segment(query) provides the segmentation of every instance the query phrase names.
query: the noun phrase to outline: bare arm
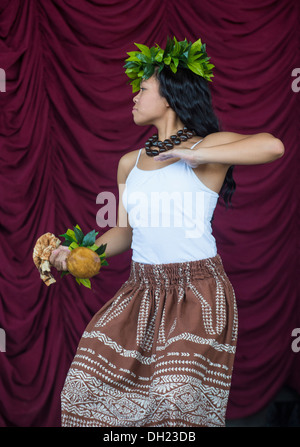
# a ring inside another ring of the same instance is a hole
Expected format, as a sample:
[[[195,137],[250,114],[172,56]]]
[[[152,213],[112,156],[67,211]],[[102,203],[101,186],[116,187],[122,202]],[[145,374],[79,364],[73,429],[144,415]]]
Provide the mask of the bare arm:
[[[173,157],[178,157],[183,159],[194,168],[201,164],[212,163],[217,163],[229,166],[234,165],[249,165],[269,163],[281,157],[284,153],[284,145],[279,139],[268,133],[260,133],[253,135],[245,135],[228,132],[216,132],[218,133],[207,135],[195,150],[179,149],[174,149],[153,158],[156,160],[164,160]]]
[[[106,251],[106,258],[111,257],[124,252],[130,249],[132,240],[132,229],[129,224],[128,217],[127,213],[124,207],[122,200],[122,196],[127,176],[131,167],[127,156],[123,156],[120,160],[118,168],[117,178],[119,190],[119,195],[118,216],[117,223],[116,227],[112,228],[106,232],[95,241],[96,245],[107,244]]]
[[[119,188],[119,196],[118,215],[117,226],[107,231],[95,241],[96,245],[107,244],[106,251],[106,258],[111,257],[126,251],[131,248],[132,234],[132,229],[129,224],[127,213],[122,202],[122,194],[126,179],[131,168],[130,157],[123,156],[120,160],[118,168],[118,172],[117,176]],[[55,250],[53,251],[50,257],[50,263],[58,270],[67,270],[67,266],[66,261],[70,251],[68,247],[60,246]]]
[[[107,244],[106,251],[106,257],[112,257],[116,255],[124,252],[130,249],[131,245],[132,236],[132,232],[128,229],[116,226],[117,227],[112,228],[106,232],[95,241],[95,245]]]

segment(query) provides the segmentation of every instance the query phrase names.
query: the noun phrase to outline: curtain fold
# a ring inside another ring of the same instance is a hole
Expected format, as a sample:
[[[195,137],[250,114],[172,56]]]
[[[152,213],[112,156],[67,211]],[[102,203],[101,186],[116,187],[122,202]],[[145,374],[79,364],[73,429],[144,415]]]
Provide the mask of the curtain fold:
[[[300,92],[292,90],[292,71],[300,65],[299,49],[300,31],[298,0],[235,0],[224,4],[223,0],[189,0],[183,3],[178,0],[105,0],[2,0],[0,4],[0,67],[6,72],[6,92],[0,92],[0,158],[1,162],[0,327],[6,333],[6,352],[0,352],[0,426],[60,426],[60,391],[83,330],[95,312],[112,297],[129,275],[130,252],[108,259],[109,264],[92,281],[92,291],[81,287],[69,276],[62,279],[55,272],[57,283],[47,288],[41,281],[32,260],[32,250],[38,237],[48,231],[59,235],[78,223],[85,232],[95,229],[101,234],[109,229],[97,227],[96,217],[101,205],[96,201],[99,192],[110,191],[118,198],[116,177],[119,158],[127,152],[141,147],[152,129],[134,126],[131,113],[133,95],[123,68],[126,52],[134,49],[134,42],[164,46],[167,35],[190,40],[202,38],[215,69],[211,88],[215,110],[223,129],[246,134],[269,132],[282,140],[285,146],[285,156],[271,164],[251,166],[235,166],[234,171],[237,188],[233,198],[233,208],[226,210],[221,200],[216,209],[213,230],[225,268],[236,292],[239,314],[239,337],[227,417],[231,419],[250,415],[262,409],[285,383],[300,391],[300,354],[292,350],[292,330],[300,326],[299,283],[299,130]]]

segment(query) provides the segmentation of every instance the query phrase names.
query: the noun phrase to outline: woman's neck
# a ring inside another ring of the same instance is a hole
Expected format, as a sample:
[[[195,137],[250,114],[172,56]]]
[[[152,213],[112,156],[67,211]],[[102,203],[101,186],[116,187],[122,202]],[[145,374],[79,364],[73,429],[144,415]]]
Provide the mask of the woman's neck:
[[[183,129],[184,125],[179,118],[175,118],[177,119],[171,119],[158,124],[155,127],[157,128],[158,140],[163,141],[170,138],[170,136],[176,134],[178,130]]]

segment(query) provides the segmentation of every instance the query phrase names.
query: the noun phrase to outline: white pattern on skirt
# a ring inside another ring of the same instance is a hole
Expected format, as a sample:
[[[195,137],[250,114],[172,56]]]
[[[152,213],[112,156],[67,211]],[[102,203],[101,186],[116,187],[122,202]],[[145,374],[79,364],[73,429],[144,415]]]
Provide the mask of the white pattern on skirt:
[[[155,265],[132,263],[130,277],[120,290],[94,317],[84,332],[66,380],[62,395],[62,426],[124,426],[224,426],[237,336],[237,314],[234,292],[222,264],[221,259],[218,255],[214,258],[187,263]]]

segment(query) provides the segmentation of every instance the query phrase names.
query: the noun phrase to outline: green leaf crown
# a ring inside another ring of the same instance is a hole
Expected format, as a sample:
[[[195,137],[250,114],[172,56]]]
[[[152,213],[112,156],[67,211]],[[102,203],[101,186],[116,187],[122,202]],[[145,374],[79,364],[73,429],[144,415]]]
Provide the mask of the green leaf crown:
[[[209,81],[214,76],[212,73],[213,64],[209,63],[210,58],[206,54],[206,44],[203,44],[200,39],[193,43],[186,40],[178,42],[175,37],[172,39],[168,37],[166,47],[164,50],[157,45],[150,48],[145,45],[134,43],[140,51],[136,51],[128,52],[129,57],[125,61],[124,69],[126,68],[125,72],[131,80],[132,91],[137,92],[140,88],[140,84],[143,79],[149,79],[153,74],[157,66],[161,72],[165,65],[169,66],[173,73],[176,73],[178,67],[186,68]]]

